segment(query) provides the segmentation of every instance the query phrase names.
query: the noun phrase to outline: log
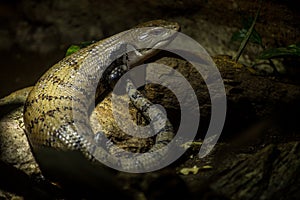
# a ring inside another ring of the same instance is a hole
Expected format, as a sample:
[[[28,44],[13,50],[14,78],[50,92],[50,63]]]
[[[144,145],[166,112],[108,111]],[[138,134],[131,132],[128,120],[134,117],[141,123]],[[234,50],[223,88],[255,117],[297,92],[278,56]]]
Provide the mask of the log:
[[[125,184],[117,190],[125,191],[133,195],[132,199],[138,199],[142,197],[150,199],[157,199],[173,191],[173,197],[183,197],[180,199],[210,199],[214,197],[221,199],[289,199],[299,197],[299,153],[299,130],[297,126],[297,119],[294,115],[298,114],[299,110],[298,100],[300,95],[300,86],[283,77],[261,76],[254,73],[251,69],[233,62],[225,56],[213,57],[224,82],[227,99],[227,113],[225,125],[220,141],[209,155],[203,159],[197,158],[198,149],[189,151],[180,159],[172,165],[163,170],[147,174],[126,174],[120,173],[113,176]],[[1,159],[0,172],[6,172],[7,164],[14,169],[25,172],[18,179],[0,179],[0,186],[5,184],[5,180],[10,182],[9,192],[24,195],[22,191],[18,190],[18,180],[25,176],[33,177],[40,173],[33,158],[29,156],[16,156],[17,149],[28,149],[24,153],[30,152],[25,136],[17,136],[9,133],[25,134],[20,124],[22,109],[21,107],[2,117],[0,121],[1,143]],[[210,118],[211,105],[208,91],[203,78],[186,60],[172,55],[165,55],[157,60],[158,63],[165,64],[182,73],[192,86],[197,97],[201,113],[201,125],[196,139],[201,140],[205,134]],[[180,116],[180,107],[175,95],[166,87],[153,84],[149,84],[142,88],[142,92],[153,102],[164,106],[173,125],[178,128]],[[124,141],[128,139],[115,124],[111,111],[110,94],[97,106],[99,122],[103,123],[102,128],[108,129],[112,135],[108,135],[116,142],[121,141],[121,147],[129,143],[129,150],[132,145],[138,145],[135,139],[128,143]],[[212,170],[200,170],[198,174],[182,175],[177,174],[181,168],[195,166],[212,165]],[[173,74],[164,70],[160,71],[162,79],[168,80]],[[131,108],[135,120],[139,119],[138,112]],[[72,183],[68,184],[69,192],[71,191]],[[148,141],[143,141],[142,144],[152,144]],[[189,96],[181,90],[181,95]],[[101,116],[105,110],[105,120]],[[1,187],[0,189],[7,191],[6,187]],[[66,196],[72,195],[65,191]],[[82,194],[87,194],[87,191],[82,191]],[[22,143],[13,143],[18,140]],[[49,193],[46,188],[44,193]],[[4,196],[10,196],[4,192]],[[194,109],[192,104],[190,110]],[[26,186],[32,189],[31,185]],[[151,76],[151,70],[148,75]]]

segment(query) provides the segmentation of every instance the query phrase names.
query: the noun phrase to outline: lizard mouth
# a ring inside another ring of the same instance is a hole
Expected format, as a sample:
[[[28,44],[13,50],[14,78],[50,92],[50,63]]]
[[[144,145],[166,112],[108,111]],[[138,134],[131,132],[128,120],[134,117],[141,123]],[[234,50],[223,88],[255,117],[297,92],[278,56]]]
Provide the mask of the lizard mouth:
[[[176,37],[178,32],[176,31],[172,31],[172,33],[170,37],[163,39],[153,45],[154,46],[150,48],[155,49],[161,49],[161,47],[163,47],[167,45],[171,42],[172,42],[175,37]]]

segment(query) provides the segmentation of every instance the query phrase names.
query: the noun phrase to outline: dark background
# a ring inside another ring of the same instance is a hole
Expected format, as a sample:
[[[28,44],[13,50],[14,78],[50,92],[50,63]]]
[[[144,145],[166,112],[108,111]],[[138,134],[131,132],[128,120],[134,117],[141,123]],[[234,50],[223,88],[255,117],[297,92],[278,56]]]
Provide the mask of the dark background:
[[[222,54],[233,55],[238,48],[238,43],[230,42],[232,33],[242,27],[242,18],[254,17],[258,5],[258,1],[236,0],[218,0],[212,1],[202,0],[158,1],[134,0],[129,2],[119,0],[115,1],[75,0],[68,1],[50,0],[43,1],[35,0],[8,0],[0,2],[0,58],[1,62],[0,85],[0,97],[8,94],[15,90],[32,85],[50,67],[64,57],[65,52],[69,45],[92,40],[98,40],[129,28],[141,22],[156,19],[163,19],[176,21],[182,25],[182,32],[198,41],[212,55]],[[295,1],[268,0],[263,3],[261,14],[255,27],[261,35],[266,47],[280,47],[299,42],[299,27],[300,19]],[[258,45],[249,45],[241,60],[249,64],[261,49]]]

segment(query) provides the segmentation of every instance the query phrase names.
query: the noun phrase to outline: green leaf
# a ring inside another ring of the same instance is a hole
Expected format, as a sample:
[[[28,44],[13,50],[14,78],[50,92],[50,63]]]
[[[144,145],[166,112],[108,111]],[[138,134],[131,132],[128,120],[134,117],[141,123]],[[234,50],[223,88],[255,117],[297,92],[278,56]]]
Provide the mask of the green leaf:
[[[233,33],[232,38],[231,36],[231,41],[242,41],[245,36],[247,32],[247,30],[245,29],[241,29],[238,31]]]
[[[81,49],[80,46],[76,45],[71,45],[67,50],[65,56],[68,56],[72,54]]]
[[[83,48],[84,48],[96,42],[97,41],[86,41],[84,42],[79,43],[81,44],[76,45],[72,45],[67,49],[65,57],[66,56],[68,56]]]
[[[231,41],[242,41],[245,37],[247,33],[248,29],[243,28],[236,32],[234,32],[231,38]],[[249,41],[255,44],[258,44],[262,46],[262,39],[259,33],[254,29],[252,32],[251,36],[250,37]]]
[[[234,32],[231,38],[231,41],[242,41],[245,37],[252,24],[254,19],[250,17],[247,19],[243,18],[245,19],[242,20],[243,28],[236,32]],[[256,30],[254,27],[253,30],[249,39],[250,42],[256,44],[263,45],[262,43],[262,39],[260,35]]]
[[[258,57],[260,59],[268,59],[281,57],[290,56],[300,56],[300,44],[293,44],[286,47],[282,47],[269,49],[262,52]]]
[[[250,42],[261,45],[262,47],[263,43],[262,45],[262,39],[259,33],[254,29],[253,29],[252,33],[249,40],[250,40]]]

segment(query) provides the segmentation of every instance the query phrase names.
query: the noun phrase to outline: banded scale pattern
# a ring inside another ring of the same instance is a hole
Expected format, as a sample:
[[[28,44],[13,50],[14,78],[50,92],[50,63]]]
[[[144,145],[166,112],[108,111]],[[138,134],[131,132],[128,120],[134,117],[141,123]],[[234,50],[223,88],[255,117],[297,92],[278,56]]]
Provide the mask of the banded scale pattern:
[[[40,148],[49,147],[59,150],[78,150],[83,153],[86,157],[93,160],[106,161],[113,163],[130,170],[136,168],[137,163],[133,161],[111,158],[105,149],[100,145],[95,145],[95,136],[89,123],[89,112],[96,98],[107,90],[111,90],[110,77],[117,78],[109,74],[116,71],[124,73],[158,52],[160,47],[168,44],[175,35],[174,32],[179,30],[179,24],[171,22],[158,21],[154,23],[150,23],[151,27],[144,29],[142,28],[132,29],[125,31],[93,44],[63,59],[48,70],[38,81],[29,94],[24,107],[24,118],[26,133],[33,151],[37,155]],[[166,137],[172,139],[172,135],[168,133],[169,136],[157,137],[157,143],[162,139],[167,141]],[[142,164],[141,166],[146,168],[152,165],[148,161],[146,165]],[[37,161],[42,163],[42,159],[37,156]],[[122,71],[117,69],[122,67]]]

